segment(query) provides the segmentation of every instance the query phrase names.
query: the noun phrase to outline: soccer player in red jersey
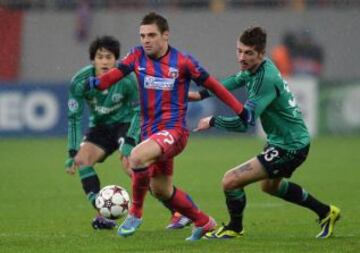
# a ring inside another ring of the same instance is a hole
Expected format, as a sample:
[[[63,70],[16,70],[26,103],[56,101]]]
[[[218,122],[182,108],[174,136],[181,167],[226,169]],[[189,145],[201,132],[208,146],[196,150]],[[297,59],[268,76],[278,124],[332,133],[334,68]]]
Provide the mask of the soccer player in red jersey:
[[[186,126],[187,96],[191,80],[210,90],[241,117],[246,117],[246,113],[241,103],[214,78],[207,73],[192,56],[181,52],[169,45],[169,27],[166,19],[162,16],[153,12],[145,15],[140,25],[140,36],[141,46],[133,48],[125,58],[113,69],[98,78],[89,79],[89,88],[106,89],[134,70],[138,80],[141,110],[141,135],[142,141],[132,150],[129,161],[133,171],[132,182],[132,205],[128,216],[118,230],[118,234],[122,236],[132,235],[141,224],[144,199],[149,186],[154,196],[163,201],[165,200],[170,207],[192,220],[195,225],[191,235],[187,240],[198,240],[207,232],[213,230],[216,224],[215,220],[197,208],[185,192],[173,186],[172,178],[173,170],[173,159],[185,148],[189,134]]]

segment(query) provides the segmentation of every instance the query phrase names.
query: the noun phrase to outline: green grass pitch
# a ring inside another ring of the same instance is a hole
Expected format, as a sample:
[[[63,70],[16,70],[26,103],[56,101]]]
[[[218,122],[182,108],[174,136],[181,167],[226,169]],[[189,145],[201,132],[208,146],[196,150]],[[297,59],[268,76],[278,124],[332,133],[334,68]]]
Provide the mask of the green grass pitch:
[[[313,141],[308,160],[295,173],[291,179],[323,201],[336,204],[342,211],[342,217],[337,224],[334,237],[327,240],[318,240],[313,237],[319,232],[319,227],[312,212],[269,196],[261,192],[257,184],[248,187],[246,192],[248,202],[244,222],[246,234],[243,238],[227,241],[208,241],[204,240],[189,243],[183,240],[190,234],[191,228],[175,231],[166,231],[165,227],[169,220],[170,215],[161,204],[148,195],[145,205],[144,223],[134,236],[125,239],[117,236],[115,231],[94,231],[89,224],[95,213],[90,207],[82,191],[78,176],[73,177],[65,174],[63,166],[66,155],[66,139],[1,139],[0,144],[0,252],[132,252],[145,252],[149,253],[178,252],[222,252],[360,252],[360,137],[319,137]],[[221,188],[221,179],[225,171],[258,153],[263,145],[263,140],[238,135],[221,138],[207,138],[198,135],[190,138],[187,148],[176,160],[174,183],[189,192],[203,210],[212,215],[220,223],[228,220]],[[102,181],[102,186],[116,183],[129,189],[130,181],[122,172],[116,154],[104,163],[96,167]]]

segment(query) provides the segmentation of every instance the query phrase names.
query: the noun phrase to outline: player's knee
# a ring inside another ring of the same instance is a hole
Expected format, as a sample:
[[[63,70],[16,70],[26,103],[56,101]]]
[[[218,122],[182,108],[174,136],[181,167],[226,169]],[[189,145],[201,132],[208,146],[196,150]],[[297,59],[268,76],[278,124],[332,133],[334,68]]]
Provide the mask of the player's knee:
[[[232,190],[238,188],[241,186],[237,179],[231,174],[233,173],[227,172],[226,172],[222,180],[222,186],[224,191]]]
[[[141,155],[141,154],[138,150],[134,149],[133,149],[129,158],[129,162],[130,168],[138,168],[145,167],[145,162],[146,162],[143,155]]]
[[[92,166],[93,165],[91,160],[90,157],[75,157],[74,161],[76,165],[77,164],[81,169],[81,167],[85,167]]]
[[[141,159],[141,157],[135,155],[131,155],[129,158],[129,167],[132,168],[139,168],[144,167],[143,165],[142,167],[143,163]]]

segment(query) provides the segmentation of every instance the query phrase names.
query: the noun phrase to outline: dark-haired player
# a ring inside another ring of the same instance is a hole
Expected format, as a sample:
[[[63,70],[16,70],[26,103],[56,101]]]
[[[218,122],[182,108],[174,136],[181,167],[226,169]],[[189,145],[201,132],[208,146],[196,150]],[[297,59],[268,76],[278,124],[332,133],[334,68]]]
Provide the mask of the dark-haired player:
[[[126,236],[133,234],[141,224],[144,199],[149,184],[154,195],[165,202],[175,210],[192,220],[195,225],[191,236],[186,240],[198,240],[207,232],[213,230],[216,224],[212,218],[197,208],[184,191],[173,186],[172,179],[174,157],[180,153],[185,147],[189,134],[186,124],[187,96],[191,80],[211,90],[223,101],[232,108],[235,113],[242,115],[243,107],[241,103],[217,81],[202,68],[194,58],[177,50],[169,45],[169,27],[166,19],[162,16],[155,13],[148,13],[143,19],[140,25],[140,37],[141,45],[132,49],[116,68],[96,79],[89,80],[90,88],[96,87],[102,91],[133,71],[135,71],[138,80],[140,97],[141,113],[141,143],[134,148],[130,157],[130,165],[133,171],[132,206],[128,216],[118,231],[119,235]]]
[[[224,80],[223,84],[229,89],[245,86],[248,94],[247,100],[244,107],[247,113],[245,118],[218,116],[207,117],[200,120],[196,130],[203,130],[213,127],[239,132],[246,132],[249,126],[254,124],[256,118],[260,118],[262,126],[267,136],[267,143],[262,153],[226,172],[222,180],[226,203],[230,218],[229,223],[212,232],[207,233],[205,237],[209,239],[226,239],[239,237],[243,235],[243,214],[246,204],[245,185],[260,181],[262,190],[267,193],[298,205],[308,208],[318,215],[321,230],[316,238],[326,238],[332,235],[335,223],[340,217],[340,210],[335,206],[322,203],[300,186],[284,178],[290,178],[292,174],[305,160],[308,154],[310,146],[310,137],[299,108],[286,82],[281,76],[278,70],[270,60],[264,57],[266,44],[266,33],[261,27],[253,27],[244,31],[237,42],[237,56],[240,67],[239,73]],[[211,95],[207,90],[189,93],[189,100],[200,100]]]

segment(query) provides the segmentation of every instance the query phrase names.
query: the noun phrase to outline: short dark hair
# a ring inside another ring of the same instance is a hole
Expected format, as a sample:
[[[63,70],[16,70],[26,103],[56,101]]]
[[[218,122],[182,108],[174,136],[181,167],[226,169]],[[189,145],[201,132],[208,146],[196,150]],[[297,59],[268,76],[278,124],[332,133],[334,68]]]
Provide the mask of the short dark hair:
[[[142,25],[147,25],[156,24],[159,29],[162,35],[165,31],[169,31],[169,26],[166,18],[154,12],[151,12],[149,13],[143,17],[141,24]]]
[[[115,55],[116,60],[119,58],[120,54],[120,49],[121,45],[119,41],[120,40],[118,40],[112,36],[104,35],[106,36],[98,37],[93,41],[92,42],[89,47],[89,54],[90,60],[94,60],[97,50],[103,48],[109,51]]]
[[[266,32],[263,28],[259,27],[251,27],[247,29],[241,34],[241,35],[239,39],[240,42],[247,46],[255,46],[255,50],[260,53],[261,53],[265,52],[267,36]]]

